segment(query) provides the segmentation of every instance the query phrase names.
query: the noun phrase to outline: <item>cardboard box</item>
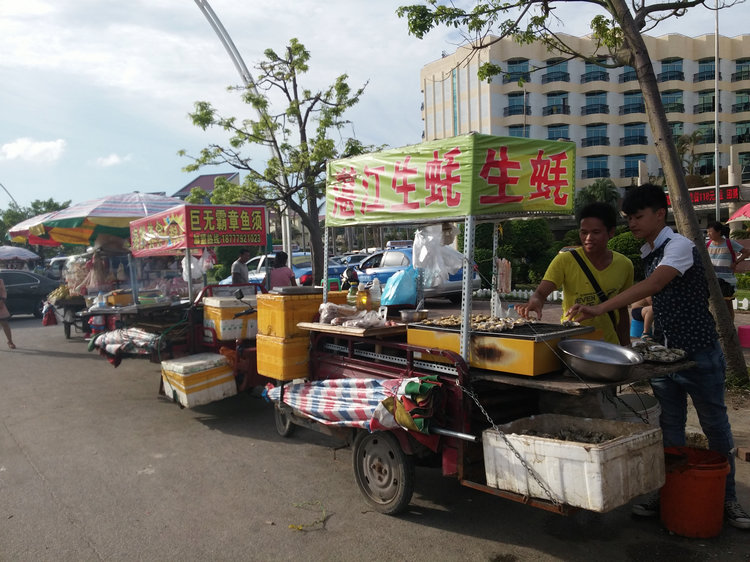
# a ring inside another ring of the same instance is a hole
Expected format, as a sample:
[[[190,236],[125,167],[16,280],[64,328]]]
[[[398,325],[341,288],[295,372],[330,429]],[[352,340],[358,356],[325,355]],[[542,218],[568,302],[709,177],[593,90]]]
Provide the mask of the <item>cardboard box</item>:
[[[234,318],[235,313],[243,312],[250,306],[257,307],[255,296],[245,298],[243,302],[233,297],[204,297],[204,327],[213,329],[216,334],[216,339],[220,341],[229,341],[237,339],[252,339],[256,337],[258,324],[257,320],[258,316],[257,311],[250,314]],[[213,338],[211,332],[204,332],[204,341],[211,342]]]
[[[551,414],[545,414],[517,420],[499,427],[502,435],[493,429],[483,431],[483,444],[487,486],[549,501],[549,497],[517,457],[514,449],[561,503],[599,512],[606,512],[625,504],[633,498],[660,488],[665,483],[665,464],[661,430],[640,424]],[[613,439],[597,444],[561,440],[521,433],[528,431],[553,435],[563,428],[578,432],[598,432],[613,436]]]
[[[310,342],[309,337],[283,338],[258,334],[256,341],[257,355],[257,370],[258,374],[281,381],[292,380],[298,378],[306,378],[309,374],[309,350]]]
[[[224,355],[211,353],[199,354],[161,362],[161,368],[165,394],[170,398],[189,408],[223,399],[237,394],[237,389],[233,369]]]

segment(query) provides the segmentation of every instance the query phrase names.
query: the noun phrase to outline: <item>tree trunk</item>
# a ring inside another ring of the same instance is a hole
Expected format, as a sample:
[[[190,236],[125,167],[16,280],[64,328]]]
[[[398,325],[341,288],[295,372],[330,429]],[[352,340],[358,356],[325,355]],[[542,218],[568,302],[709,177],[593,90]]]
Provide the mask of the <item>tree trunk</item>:
[[[711,311],[715,319],[719,335],[726,359],[728,376],[740,382],[748,382],[747,367],[731,317],[723,299],[715,273],[707,252],[703,235],[700,229],[689,195],[684,173],[664,110],[656,78],[649,54],[640,33],[624,0],[611,0],[624,34],[624,46],[630,59],[629,63],[635,70],[642,93],[657,155],[662,164],[678,231],[695,243],[705,268],[710,294],[709,302]]]

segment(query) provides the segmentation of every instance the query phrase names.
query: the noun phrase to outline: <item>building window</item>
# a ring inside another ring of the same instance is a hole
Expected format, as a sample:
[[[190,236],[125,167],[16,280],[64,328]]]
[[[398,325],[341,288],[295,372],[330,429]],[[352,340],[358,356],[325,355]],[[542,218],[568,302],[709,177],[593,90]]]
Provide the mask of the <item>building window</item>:
[[[594,81],[609,81],[609,72],[598,64],[590,62],[585,62],[585,72],[581,76],[580,83],[586,83]],[[602,64],[606,63],[606,58],[604,59],[599,59],[599,63]]]
[[[714,90],[705,90],[698,93],[698,97],[699,103],[694,106],[694,114],[698,114],[708,112],[712,112],[715,110],[714,99]],[[718,110],[721,111],[721,105]]]
[[[508,105],[504,111],[504,116],[523,115],[531,115],[531,109],[529,105],[525,103],[527,94],[524,92],[516,92],[508,94]]]
[[[541,82],[544,84],[557,81],[570,82],[570,76],[568,72],[568,61],[566,60],[555,59],[547,61],[547,65],[546,73],[542,75]]]
[[[592,124],[586,126],[586,136],[582,139],[581,143],[583,147],[594,146],[609,146],[609,138],[607,134],[607,124]]]
[[[715,169],[714,164],[714,156],[711,152],[697,155],[696,166],[697,166],[696,173],[699,175],[709,175],[713,173]]]
[[[741,183],[750,183],[750,152],[739,153],[739,164],[741,172]]]
[[[744,91],[736,92],[735,103],[732,107],[732,113],[744,112],[745,111],[750,111],[750,92],[746,90]]]
[[[570,114],[570,108],[568,104],[568,92],[557,92],[553,93],[547,94],[547,104],[543,109],[543,116],[558,114],[563,114],[567,115]]]
[[[670,122],[669,125],[671,132],[672,139],[676,141],[679,137],[683,135],[684,127],[684,122]]]
[[[569,125],[565,124],[558,125],[551,125],[547,127],[547,140],[556,140],[560,139],[569,140]]]
[[[715,131],[713,122],[703,122],[696,125],[696,132],[700,132],[701,136],[696,144],[713,144],[715,141]]]
[[[509,137],[527,138],[531,137],[530,136],[530,125],[513,125],[508,127],[509,131]]]
[[[715,76],[715,59],[713,58],[701,59],[703,60],[698,61],[699,67],[698,73],[694,74],[693,82],[698,82],[708,80],[714,80]]]
[[[673,90],[669,91],[662,92],[662,102],[666,113],[675,112],[684,113],[683,92],[680,90]]]
[[[644,104],[642,92],[639,89],[638,91],[628,92],[624,93],[624,104],[620,107],[619,114],[624,115],[634,113],[645,113],[645,104]]]
[[[661,82],[672,80],[684,80],[683,64],[683,60],[679,58],[674,58],[670,59],[664,59],[662,62],[662,72],[657,77],[658,81]]]
[[[503,75],[503,83],[517,82],[521,80],[526,81],[530,81],[529,62],[527,59],[512,59],[507,62],[507,73]]]
[[[628,66],[624,66],[622,74],[619,75],[619,83],[623,83],[631,81],[637,80],[637,76],[636,72],[633,67]]]
[[[591,92],[586,94],[586,105],[581,108],[581,115],[600,114],[609,114],[609,108],[607,102],[607,93],[602,91],[598,92]]]
[[[624,155],[624,162],[625,166],[620,172],[620,178],[633,177],[638,177],[638,163],[646,161],[646,154],[635,154],[633,155]]]
[[[743,59],[739,59],[735,61],[735,72],[733,73],[731,78],[732,82],[750,79],[750,58],[745,58]]]
[[[586,179],[591,178],[603,178],[610,177],[610,172],[608,166],[608,157],[605,155],[594,156],[586,157],[586,166],[582,173],[582,178]]]
[[[646,123],[631,123],[623,126],[624,135],[620,140],[620,146],[643,145],[648,144],[646,133]]]
[[[750,122],[746,121],[747,122],[739,122],[735,124],[735,129],[736,135],[732,139],[732,144],[750,143]]]

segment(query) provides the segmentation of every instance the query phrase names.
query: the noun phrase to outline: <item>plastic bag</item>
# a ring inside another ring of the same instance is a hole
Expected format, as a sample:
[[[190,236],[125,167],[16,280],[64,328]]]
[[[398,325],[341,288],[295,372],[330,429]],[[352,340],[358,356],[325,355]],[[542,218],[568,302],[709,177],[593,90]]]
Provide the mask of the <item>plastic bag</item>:
[[[449,280],[450,275],[457,273],[463,265],[463,255],[452,247],[444,245],[446,239],[450,240],[456,236],[450,228],[444,229],[442,225],[431,225],[416,231],[413,251],[413,266],[423,270],[425,288],[437,287]]]
[[[417,272],[414,267],[410,266],[407,268],[397,272],[389,278],[382,291],[380,304],[383,306],[400,305],[416,305],[417,297]]]
[[[320,322],[326,324],[331,324],[335,318],[346,317],[351,317],[357,313],[356,307],[345,305],[340,305],[329,302],[327,303],[322,303],[319,308],[320,318]]]
[[[343,322],[343,327],[350,327],[367,328],[380,326],[384,326],[385,322],[376,311],[367,311],[360,317]]]
[[[194,281],[198,280],[202,280],[203,273],[198,259],[191,255],[190,258],[190,275]],[[187,264],[183,258],[182,264],[183,268],[182,275],[183,280],[187,283],[188,281],[188,277]]]

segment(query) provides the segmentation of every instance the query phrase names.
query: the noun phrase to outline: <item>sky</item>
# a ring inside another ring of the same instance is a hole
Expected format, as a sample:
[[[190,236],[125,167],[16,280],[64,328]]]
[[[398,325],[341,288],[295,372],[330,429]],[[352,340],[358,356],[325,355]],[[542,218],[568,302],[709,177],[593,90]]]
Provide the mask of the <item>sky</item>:
[[[198,175],[234,171],[231,167],[207,167],[198,172],[182,172],[191,159],[177,155],[181,148],[194,155],[211,143],[227,145],[225,132],[195,128],[188,116],[197,101],[208,101],[224,115],[255,117],[229,87],[242,84],[237,70],[194,0],[0,0],[0,186],[0,209],[6,209],[13,199],[23,207],[38,199],[76,202],[131,191],[175,193]],[[406,20],[396,17],[396,8],[420,0],[210,0],[210,4],[228,32],[252,75],[268,47],[281,53],[291,38],[296,38],[311,52],[310,69],[302,84],[315,90],[327,87],[341,74],[348,74],[352,89],[369,82],[360,103],[346,114],[353,124],[342,136],[355,136],[365,144],[403,146],[420,142],[422,129],[419,72],[423,66],[456,49],[461,39],[455,30],[439,29],[420,40],[409,35]],[[679,20],[663,22],[651,35],[674,33],[696,36],[714,32],[714,13],[698,7]],[[742,35],[750,18],[750,4],[740,4],[720,13],[720,34],[730,36]],[[587,34],[591,13],[579,5],[561,14],[561,30],[574,35]],[[266,153],[259,152],[252,157],[263,160]]]

